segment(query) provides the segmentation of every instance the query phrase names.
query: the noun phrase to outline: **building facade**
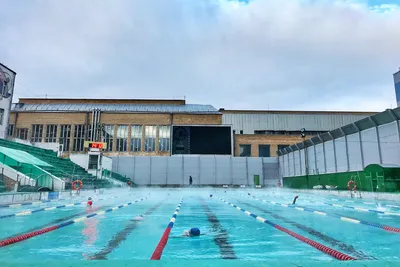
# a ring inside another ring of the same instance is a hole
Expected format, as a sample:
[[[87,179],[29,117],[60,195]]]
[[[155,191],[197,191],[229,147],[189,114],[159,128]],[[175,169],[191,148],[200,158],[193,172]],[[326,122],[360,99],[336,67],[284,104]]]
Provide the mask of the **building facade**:
[[[396,97],[397,107],[400,107],[400,69],[399,71],[394,74],[393,73],[394,78],[394,82],[395,90]]]
[[[45,145],[58,144],[64,155],[86,153],[85,141],[103,142],[107,144],[104,150],[105,156],[150,155],[167,156],[171,154],[171,130],[173,125],[230,125],[232,129],[234,156],[245,157],[276,157],[278,150],[303,140],[300,131],[304,127],[305,139],[337,128],[375,114],[371,112],[274,111],[233,110],[217,109],[210,105],[192,104],[187,104],[185,100],[101,99],[57,99],[21,98],[18,103],[13,104],[10,120],[10,138],[16,138]]]
[[[231,124],[234,132],[234,147],[236,156],[253,157],[277,157],[277,151],[295,143],[302,141],[305,138],[309,138],[332,130],[375,114],[377,112],[342,112],[320,111],[277,111],[269,110],[265,111],[245,110],[230,110],[220,109],[223,124]],[[301,136],[301,129],[304,129],[304,138]]]
[[[9,129],[9,120],[14,88],[16,72],[12,70],[4,65],[0,63],[0,138],[3,139],[7,138],[8,134],[11,129]]]
[[[212,125],[222,123],[222,114],[216,109],[209,105],[186,104],[184,100],[157,100],[101,99],[52,99],[22,98],[13,107],[10,120],[10,125],[13,129],[10,136],[20,139],[27,140],[33,143],[59,143],[64,154],[85,152],[85,141],[105,142],[108,146],[104,149],[105,155],[170,155],[171,125],[191,125],[195,124]]]

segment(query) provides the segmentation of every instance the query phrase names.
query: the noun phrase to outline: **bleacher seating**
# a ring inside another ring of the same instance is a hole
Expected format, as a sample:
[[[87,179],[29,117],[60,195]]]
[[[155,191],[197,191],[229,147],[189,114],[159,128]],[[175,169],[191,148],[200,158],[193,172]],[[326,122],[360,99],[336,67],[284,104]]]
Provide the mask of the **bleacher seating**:
[[[66,185],[66,189],[70,189],[72,181],[78,179],[82,181],[84,188],[91,188],[95,187],[100,188],[112,186],[110,182],[102,179],[98,179],[94,176],[88,173],[85,169],[74,163],[68,158],[59,158],[56,152],[49,150],[14,142],[8,140],[0,139],[0,146],[1,146],[24,151],[41,160],[53,166],[50,167],[41,167],[42,169],[59,178],[63,179],[67,182]],[[29,176],[29,171],[19,169],[17,170]]]

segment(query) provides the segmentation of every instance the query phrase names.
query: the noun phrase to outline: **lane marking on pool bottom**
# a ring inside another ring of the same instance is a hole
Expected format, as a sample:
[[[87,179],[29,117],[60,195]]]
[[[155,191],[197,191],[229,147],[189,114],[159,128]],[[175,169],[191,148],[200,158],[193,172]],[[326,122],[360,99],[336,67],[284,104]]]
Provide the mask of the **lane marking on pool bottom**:
[[[241,211],[249,216],[254,218],[261,222],[269,225],[295,238],[315,248],[328,255],[332,256],[332,257],[342,261],[355,260],[357,260],[356,259],[350,256],[321,244],[317,242],[307,238],[287,229],[276,224],[257,215],[251,212],[245,210],[241,208],[236,205],[226,201],[221,198],[217,197],[218,199],[227,204]]]
[[[267,204],[272,204],[280,206],[294,209],[313,213],[314,214],[331,217],[347,222],[369,226],[384,230],[389,232],[400,233],[400,228],[393,227],[372,222],[357,219],[343,216],[331,213],[324,212],[315,210],[310,208],[298,206],[296,205],[288,205],[265,200],[263,199],[258,199],[257,197],[253,196],[251,197]],[[239,196],[244,196],[245,198],[245,195],[241,195]],[[297,208],[302,208],[300,209],[295,209]]]
[[[128,236],[130,234],[135,230],[140,222],[141,221],[136,221],[132,219],[131,219],[129,223],[108,242],[106,247],[105,247],[100,251],[89,257],[87,258],[90,260],[105,260],[107,259],[107,255],[109,254],[123,242]],[[160,202],[149,209],[142,215],[146,216],[150,215],[161,206],[163,202]]]
[[[21,216],[25,216],[32,215],[32,214],[44,211],[49,211],[53,210],[58,209],[75,206],[79,205],[83,205],[87,203],[86,201],[82,201],[84,202],[79,202],[61,205],[57,206],[42,208],[34,210],[27,210],[15,213],[3,215],[0,216],[0,219],[10,218],[12,217]],[[108,198],[98,199],[98,201],[104,200],[108,200],[116,198],[117,197],[112,197]]]
[[[180,209],[183,201],[183,198],[182,198],[175,210],[175,211],[169,223],[162,236],[153,253],[150,259],[151,260],[160,260],[164,249],[165,248],[168,241],[171,230],[173,227],[178,214],[179,214]]]
[[[202,207],[206,215],[209,222],[210,222],[213,229],[213,230],[218,233],[213,237],[214,242],[219,248],[222,259],[237,259],[235,252],[232,245],[230,244],[229,239],[229,235],[228,233],[220,223],[220,222],[217,217],[210,209],[203,198],[201,198]]]
[[[36,236],[40,235],[71,225],[85,220],[99,215],[114,211],[114,210],[122,208],[144,200],[148,198],[147,197],[137,200],[121,205],[114,208],[110,208],[106,210],[95,213],[92,213],[86,216],[67,221],[59,224],[38,230],[19,236],[11,238],[10,238],[0,241],[0,247],[3,247],[9,245],[29,239]]]
[[[352,254],[361,260],[375,260],[376,258],[367,255],[361,251],[357,251],[353,246],[345,244],[341,241],[331,237],[314,229],[309,227],[293,221],[284,217],[262,208],[255,205],[250,204],[246,202],[242,202],[237,200],[239,204],[244,204],[261,211],[277,219],[279,219],[287,223],[316,237],[325,242],[329,243],[329,244],[338,248],[347,253]]]

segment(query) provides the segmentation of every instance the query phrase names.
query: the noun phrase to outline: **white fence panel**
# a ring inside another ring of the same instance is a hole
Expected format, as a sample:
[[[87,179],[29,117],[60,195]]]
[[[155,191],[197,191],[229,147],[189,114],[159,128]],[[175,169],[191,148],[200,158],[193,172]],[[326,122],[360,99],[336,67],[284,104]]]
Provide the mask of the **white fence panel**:
[[[368,129],[361,131],[361,136],[363,152],[364,160],[364,165],[367,166],[367,165],[376,163],[378,164],[380,163],[379,154],[378,144],[378,140],[376,132],[376,127]]]
[[[396,165],[400,165],[400,145],[397,126],[397,122],[393,122],[388,124],[378,126],[380,143],[381,145],[382,156],[382,160],[383,164]]]

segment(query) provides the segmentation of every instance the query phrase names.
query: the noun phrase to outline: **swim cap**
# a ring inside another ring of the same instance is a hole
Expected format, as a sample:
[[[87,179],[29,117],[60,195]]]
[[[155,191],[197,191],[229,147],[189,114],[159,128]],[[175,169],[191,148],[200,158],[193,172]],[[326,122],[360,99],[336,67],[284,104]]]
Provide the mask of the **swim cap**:
[[[200,230],[197,228],[191,228],[190,230],[190,234],[193,236],[200,236]]]
[[[89,196],[88,200],[92,200],[91,196],[90,198]]]
[[[210,194],[210,198],[211,197],[214,195]]]

